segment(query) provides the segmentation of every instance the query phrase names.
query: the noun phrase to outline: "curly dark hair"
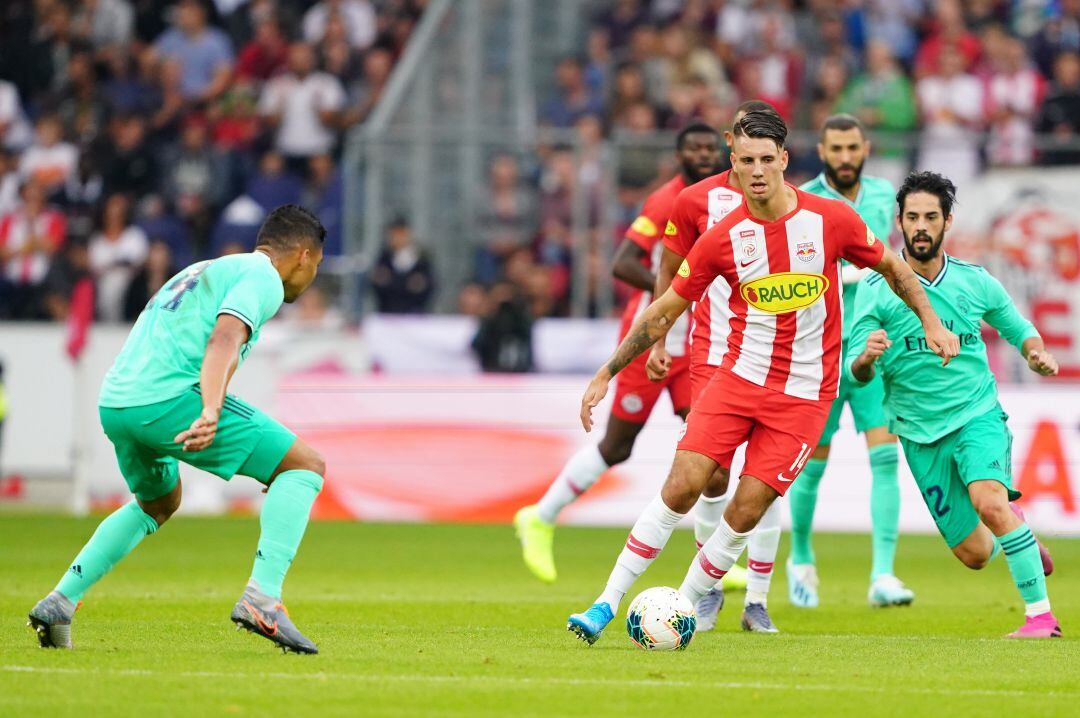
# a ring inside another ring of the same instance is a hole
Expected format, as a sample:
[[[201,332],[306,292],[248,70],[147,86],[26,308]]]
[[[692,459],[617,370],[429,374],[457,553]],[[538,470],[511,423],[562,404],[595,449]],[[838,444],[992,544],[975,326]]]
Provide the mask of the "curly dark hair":
[[[924,192],[938,197],[943,216],[947,217],[951,215],[953,207],[956,201],[956,193],[957,189],[953,182],[941,174],[929,171],[922,171],[918,172],[911,172],[905,179],[898,191],[896,197],[899,213],[903,214],[906,197],[910,194],[917,192]]]

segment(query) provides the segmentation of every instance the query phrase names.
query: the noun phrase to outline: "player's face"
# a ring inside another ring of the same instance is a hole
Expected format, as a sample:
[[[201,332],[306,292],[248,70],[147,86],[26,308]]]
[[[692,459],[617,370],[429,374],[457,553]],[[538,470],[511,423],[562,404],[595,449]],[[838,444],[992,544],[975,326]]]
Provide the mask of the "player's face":
[[[783,188],[784,180],[783,174],[788,164],[788,154],[786,150],[778,146],[774,140],[766,138],[752,138],[742,135],[735,137],[731,160],[733,170],[737,173],[742,189],[749,199],[762,202],[768,201]]]
[[[857,127],[844,130],[831,129],[826,131],[822,140],[818,145],[818,154],[825,166],[825,171],[832,185],[837,188],[843,190],[853,187],[859,181],[865,160],[869,152],[869,144]]]
[[[925,262],[934,258],[940,253],[945,233],[951,225],[952,216],[945,217],[942,211],[940,201],[936,195],[924,192],[915,192],[906,197],[899,219],[899,225],[903,235],[907,253],[916,260]]]
[[[719,139],[716,134],[703,132],[689,134],[684,137],[682,147],[677,151],[679,161],[685,175],[694,183],[716,174],[720,161],[720,155]]]
[[[293,303],[312,283],[323,260],[323,252],[321,248],[315,248],[303,247],[298,252],[295,266],[284,282],[284,302]]]

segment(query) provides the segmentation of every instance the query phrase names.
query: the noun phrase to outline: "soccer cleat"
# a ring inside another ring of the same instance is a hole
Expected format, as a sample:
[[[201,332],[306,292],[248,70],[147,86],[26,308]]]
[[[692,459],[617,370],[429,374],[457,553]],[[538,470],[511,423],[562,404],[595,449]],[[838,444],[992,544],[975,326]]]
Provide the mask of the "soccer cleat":
[[[722,578],[720,582],[720,586],[723,591],[742,591],[746,590],[747,584],[747,569],[735,563],[731,568]]]
[[[718,587],[714,587],[700,599],[695,607],[695,613],[697,617],[697,631],[709,631],[713,630],[716,624],[719,612],[723,607],[725,599],[724,592]]]
[[[1044,576],[1049,577],[1054,569],[1054,564],[1050,553],[1048,549],[1041,541],[1036,538],[1037,545],[1039,550],[1043,568]],[[1018,518],[1026,524],[1027,523],[1025,515],[1022,509],[1014,503],[1009,503],[1009,507]]]
[[[741,626],[745,631],[773,634],[779,633],[779,629],[774,625],[764,604],[758,603],[750,603],[745,606],[741,620]]]
[[[868,601],[871,607],[880,607],[910,605],[913,601],[915,596],[914,592],[908,588],[896,577],[892,575],[885,574],[874,579],[868,591]]]
[[[40,647],[72,649],[71,632],[72,619],[79,605],[73,605],[70,600],[58,592],[54,590],[34,606],[29,613],[27,625],[33,628],[39,641]]]
[[[317,646],[303,635],[292,622],[285,607],[280,601],[258,591],[253,586],[248,585],[233,609],[230,618],[239,627],[266,638],[278,645],[283,651],[308,654],[318,654]],[[273,607],[268,609],[262,608],[269,605]]]
[[[786,570],[789,592],[789,601],[793,606],[803,608],[816,608],[819,604],[818,588],[819,584],[816,568],[813,564],[794,564],[789,557],[786,563]]]
[[[595,604],[583,613],[572,614],[569,618],[567,624],[567,630],[573,632],[582,640],[591,645],[597,641],[608,624],[613,620],[614,616],[610,605],[606,602]]]
[[[1009,634],[1007,638],[1053,638],[1063,636],[1059,623],[1050,611],[1039,615],[1026,617],[1025,622],[1019,629]]]
[[[539,516],[535,504],[521,508],[515,515],[513,521],[517,535],[522,545],[523,560],[531,572],[540,580],[549,583],[554,582],[557,577],[553,556],[553,539],[555,526],[542,520]]]

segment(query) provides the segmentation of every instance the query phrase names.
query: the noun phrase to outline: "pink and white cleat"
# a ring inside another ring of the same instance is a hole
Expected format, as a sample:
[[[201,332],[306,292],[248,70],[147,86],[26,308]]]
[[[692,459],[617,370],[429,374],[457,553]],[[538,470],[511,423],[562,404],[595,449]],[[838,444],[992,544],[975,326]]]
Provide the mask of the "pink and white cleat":
[[[1044,575],[1047,577],[1051,575],[1054,569],[1054,564],[1048,548],[1040,541],[1036,537],[1037,546],[1038,546],[1043,567]],[[1022,509],[1014,503],[1009,503],[1009,507],[1016,516],[1025,523],[1027,523],[1026,518]]]
[[[1047,638],[1062,637],[1062,632],[1059,624],[1051,611],[1031,617],[1026,617],[1025,622],[1020,628],[1007,636],[1009,638]]]

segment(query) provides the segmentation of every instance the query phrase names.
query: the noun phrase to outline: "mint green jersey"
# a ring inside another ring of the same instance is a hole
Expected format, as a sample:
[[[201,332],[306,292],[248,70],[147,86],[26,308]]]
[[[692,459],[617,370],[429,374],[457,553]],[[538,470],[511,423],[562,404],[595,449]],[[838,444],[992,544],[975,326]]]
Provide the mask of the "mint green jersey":
[[[920,320],[892,291],[881,275],[870,275],[859,284],[859,302],[843,364],[844,375],[852,381],[851,364],[864,350],[870,332],[885,329],[892,344],[875,365],[876,372],[884,379],[886,412],[891,432],[914,442],[930,443],[954,431],[998,405],[996,381],[989,367],[986,350],[981,334],[981,320],[987,321],[1008,342],[1019,349],[1027,338],[1039,336],[1033,325],[1019,313],[1003,286],[982,267],[945,256],[942,269],[931,282],[919,277],[934,309],[946,327],[960,338],[960,354],[943,368],[940,358],[928,348]]]
[[[99,399],[99,406],[113,408],[141,406],[161,402],[180,395],[199,383],[200,371],[208,340],[220,314],[230,314],[244,322],[250,329],[249,339],[241,348],[239,359],[241,364],[260,336],[260,327],[277,312],[284,299],[283,283],[267,254],[260,252],[228,256],[191,265],[170,279],[149,302],[134,325],[122,349],[105,378]]]
[[[802,185],[801,189],[812,194],[845,202],[852,207],[869,228],[878,238],[887,243],[892,228],[896,205],[896,191],[887,179],[863,175],[860,180],[860,187],[854,202],[830,186],[823,171],[815,178]],[[855,311],[855,300],[858,282],[845,283],[843,289],[843,314],[842,339],[848,339]],[[845,269],[849,264],[845,261]]]

